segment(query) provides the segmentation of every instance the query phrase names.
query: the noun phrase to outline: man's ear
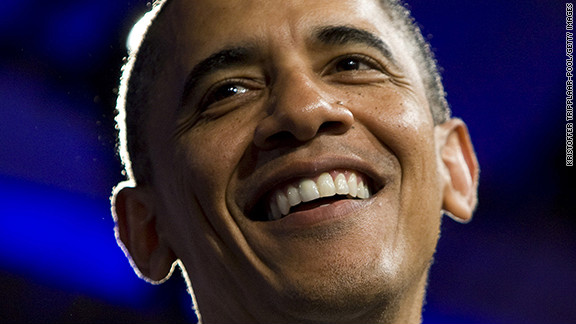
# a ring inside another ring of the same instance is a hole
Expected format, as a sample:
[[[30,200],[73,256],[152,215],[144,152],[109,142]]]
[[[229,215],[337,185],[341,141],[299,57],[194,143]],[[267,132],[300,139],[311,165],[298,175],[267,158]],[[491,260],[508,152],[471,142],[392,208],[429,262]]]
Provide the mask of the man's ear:
[[[450,217],[459,222],[467,222],[471,220],[473,212],[477,204],[477,193],[479,173],[479,167],[476,155],[474,151],[466,125],[461,119],[454,118],[436,127],[436,134],[440,152],[441,164],[444,181],[443,202],[443,209]]]
[[[148,188],[130,187],[126,184],[121,184],[115,189],[112,199],[112,210],[116,224],[115,229],[117,242],[128,258],[136,273],[145,280],[155,284],[161,283],[169,278],[175,266],[176,257],[174,253],[162,239],[158,232],[157,217],[155,207],[154,196]]]

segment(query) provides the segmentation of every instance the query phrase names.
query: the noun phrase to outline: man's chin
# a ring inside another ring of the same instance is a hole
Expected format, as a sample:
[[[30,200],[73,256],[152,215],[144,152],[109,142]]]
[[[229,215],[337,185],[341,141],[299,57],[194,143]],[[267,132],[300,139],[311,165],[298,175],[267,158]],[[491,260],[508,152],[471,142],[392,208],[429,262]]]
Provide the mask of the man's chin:
[[[284,247],[288,257],[280,259],[284,264],[275,263],[274,275],[281,298],[276,298],[278,305],[297,318],[305,316],[306,321],[311,322],[329,319],[332,323],[343,322],[359,322],[364,323],[379,322],[384,314],[393,315],[398,302],[407,297],[407,290],[415,289],[415,284],[421,282],[420,278],[425,277],[428,269],[423,262],[421,267],[409,267],[410,260],[402,246],[393,246],[393,239],[388,240],[375,236],[367,240],[359,234],[353,235],[342,229],[339,236],[328,235],[314,245],[294,247]]]
[[[368,274],[348,271],[338,267],[312,276],[303,275],[289,280],[285,280],[282,284],[284,290],[280,294],[283,308],[294,317],[303,319],[311,322],[315,321],[324,322],[328,320],[334,323],[353,321],[369,322],[379,320],[384,308],[388,314],[392,314],[402,292],[394,278],[379,277],[373,273]]]

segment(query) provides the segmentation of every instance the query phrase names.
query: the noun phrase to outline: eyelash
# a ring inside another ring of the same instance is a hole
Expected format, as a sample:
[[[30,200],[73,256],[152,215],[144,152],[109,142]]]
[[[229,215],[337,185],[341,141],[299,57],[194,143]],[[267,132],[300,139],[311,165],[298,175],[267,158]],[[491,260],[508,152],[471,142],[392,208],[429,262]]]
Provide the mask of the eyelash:
[[[353,60],[358,61],[359,64],[364,64],[370,68],[368,69],[359,69],[339,71],[336,72],[356,71],[371,70],[375,70],[379,71],[383,73],[386,71],[386,67],[381,64],[374,59],[365,55],[359,54],[348,54],[346,55],[340,56],[334,59],[329,65],[329,69],[336,68],[338,64],[347,61],[345,60],[351,61]]]
[[[218,98],[219,92],[228,90],[232,88],[244,88],[245,90],[241,91],[240,94],[254,89],[256,87],[247,85],[247,81],[243,79],[233,78],[229,78],[221,81],[215,84],[209,89],[200,102],[200,107],[206,107],[214,103],[224,100],[237,94],[237,92],[227,96],[223,94],[224,98]]]
[[[387,67],[381,64],[374,59],[362,54],[347,54],[333,59],[322,74],[329,74],[344,73],[352,71],[364,71],[375,70],[384,73],[387,71]],[[215,103],[225,100],[238,94],[241,94],[258,88],[252,85],[248,85],[246,79],[230,78],[221,81],[213,85],[202,98],[200,102],[201,107],[206,108]],[[348,59],[348,63],[355,60],[358,65],[363,64],[367,66],[367,69],[360,69],[362,68],[348,70],[344,69],[339,71],[331,71],[338,68],[338,64],[345,63]],[[229,94],[231,95],[223,94],[219,95],[219,92],[228,90],[234,87],[235,88],[245,88],[240,92],[236,92]]]

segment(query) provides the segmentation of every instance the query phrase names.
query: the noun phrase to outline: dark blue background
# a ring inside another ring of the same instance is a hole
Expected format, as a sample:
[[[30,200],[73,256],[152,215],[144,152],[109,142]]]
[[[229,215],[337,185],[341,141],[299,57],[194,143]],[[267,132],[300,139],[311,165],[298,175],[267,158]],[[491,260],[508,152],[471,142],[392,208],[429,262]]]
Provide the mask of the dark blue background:
[[[146,1],[90,0],[2,0],[0,7],[0,251],[0,322],[118,323],[135,322],[191,322],[195,320],[180,274],[161,286],[151,286],[136,277],[114,239],[108,199],[112,187],[122,178],[120,164],[114,152],[113,110],[118,76],[125,50],[125,40],[132,24],[147,10]],[[576,221],[574,209],[575,189],[573,169],[564,166],[564,72],[565,56],[564,3],[560,1],[410,1],[415,16],[430,37],[443,72],[445,86],[455,115],[467,120],[481,165],[480,205],[473,221],[465,226],[446,219],[431,277],[424,315],[424,323],[576,323]]]

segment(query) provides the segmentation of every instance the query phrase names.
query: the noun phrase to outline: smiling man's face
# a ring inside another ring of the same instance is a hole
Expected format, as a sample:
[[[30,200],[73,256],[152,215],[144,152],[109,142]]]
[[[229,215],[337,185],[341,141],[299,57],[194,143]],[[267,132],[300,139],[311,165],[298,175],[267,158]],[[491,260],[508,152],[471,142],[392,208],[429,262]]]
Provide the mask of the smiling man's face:
[[[150,225],[146,230],[155,234],[137,238],[119,221],[121,239],[144,275],[160,280],[175,257],[180,258],[188,273],[201,314],[205,320],[290,322],[327,320],[332,322],[394,320],[419,321],[427,273],[436,246],[443,207],[464,221],[470,218],[474,203],[462,213],[461,204],[452,197],[459,187],[475,185],[475,161],[463,122],[452,120],[435,127],[412,50],[377,3],[371,0],[175,1],[165,8],[161,29],[164,34],[165,65],[156,82],[147,129],[153,173],[153,185],[120,195],[120,218],[141,207]],[[129,240],[143,242],[139,248]]]

